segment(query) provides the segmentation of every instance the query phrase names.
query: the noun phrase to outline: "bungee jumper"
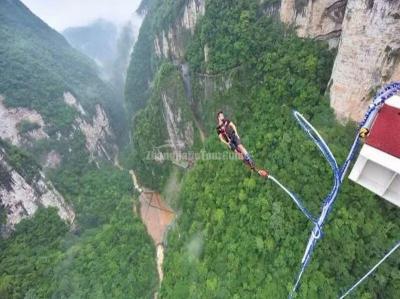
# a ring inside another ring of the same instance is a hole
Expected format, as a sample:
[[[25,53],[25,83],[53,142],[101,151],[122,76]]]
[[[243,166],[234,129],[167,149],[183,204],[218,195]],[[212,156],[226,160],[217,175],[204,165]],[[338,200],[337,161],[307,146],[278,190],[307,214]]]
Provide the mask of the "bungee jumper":
[[[321,212],[318,217],[311,214],[307,209],[301,199],[265,170],[258,170],[247,151],[241,143],[236,127],[232,122],[225,118],[222,111],[217,112],[217,133],[221,141],[234,151],[244,163],[261,176],[267,178],[278,186],[291,198],[298,208],[314,226],[310,235],[295,282],[289,295],[289,299],[294,298],[298,291],[303,275],[311,260],[314,251],[318,242],[323,237],[323,228],[336,200],[352,161],[356,159],[350,179],[396,205],[400,206],[399,195],[400,189],[399,185],[400,171],[399,165],[400,155],[398,144],[398,138],[388,138],[388,132],[398,132],[400,109],[400,96],[395,95],[400,93],[400,82],[394,82],[384,86],[376,95],[359,126],[358,131],[345,161],[340,166],[325,141],[315,128],[297,111],[293,111],[293,115],[300,126],[315,144],[331,168],[333,175],[333,184],[331,190],[323,201]],[[400,247],[399,239],[386,255],[340,297],[342,299],[346,297],[364,281],[387,259]],[[363,178],[375,175],[379,178],[370,179],[373,184]],[[362,141],[366,142],[359,152]],[[355,159],[358,152],[359,158]],[[379,175],[383,172],[387,175]]]
[[[231,150],[235,152],[239,158],[241,160],[253,171],[254,171],[259,175],[267,178],[269,175],[268,171],[261,169],[257,169],[256,165],[246,149],[241,142],[237,129],[234,123],[228,119],[224,115],[222,110],[217,113],[217,124],[216,131],[217,129],[217,134],[222,143],[228,146]]]

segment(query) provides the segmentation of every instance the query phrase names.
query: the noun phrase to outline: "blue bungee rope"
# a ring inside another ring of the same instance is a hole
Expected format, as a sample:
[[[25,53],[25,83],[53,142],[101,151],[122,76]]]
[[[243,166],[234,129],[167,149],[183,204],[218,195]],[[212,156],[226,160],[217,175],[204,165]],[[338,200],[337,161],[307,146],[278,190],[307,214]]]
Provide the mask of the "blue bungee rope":
[[[399,248],[400,248],[400,241],[398,241],[396,245],[381,259],[378,263],[360,279],[351,287],[338,299],[342,299],[344,298],[348,295],[359,285],[367,278],[393,253]]]
[[[297,110],[293,112],[295,118],[301,127],[313,141],[329,164],[333,173],[333,185],[331,191],[324,199],[321,213],[318,219],[315,219],[305,207],[300,199],[292,192],[285,187],[273,176],[269,176],[270,179],[287,193],[307,218],[313,222],[314,226],[309,239],[305,252],[301,261],[301,267],[292,290],[289,295],[289,299],[293,297],[299,287],[302,276],[308,265],[311,259],[312,254],[318,241],[322,235],[322,229],[326,219],[331,211],[349,167],[360,145],[360,138],[358,132],[351,147],[348,156],[340,168],[330,149],[324,140],[317,131]],[[395,94],[400,90],[400,82],[395,82],[385,86],[377,93],[373,102],[359,125],[359,129],[363,127],[373,113],[376,113],[386,100]],[[351,291],[378,267],[394,250],[393,250],[365,276],[354,286],[349,290]],[[398,249],[399,244],[394,248]]]

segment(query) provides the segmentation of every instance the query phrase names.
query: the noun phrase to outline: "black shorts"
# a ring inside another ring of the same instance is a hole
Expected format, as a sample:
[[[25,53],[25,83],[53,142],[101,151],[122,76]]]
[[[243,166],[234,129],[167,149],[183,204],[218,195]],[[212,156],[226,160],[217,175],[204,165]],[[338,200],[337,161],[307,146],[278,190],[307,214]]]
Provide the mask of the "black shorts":
[[[240,139],[235,133],[234,135],[230,137],[230,140],[229,145],[231,149],[232,150],[234,151],[238,149],[238,147],[241,143]]]

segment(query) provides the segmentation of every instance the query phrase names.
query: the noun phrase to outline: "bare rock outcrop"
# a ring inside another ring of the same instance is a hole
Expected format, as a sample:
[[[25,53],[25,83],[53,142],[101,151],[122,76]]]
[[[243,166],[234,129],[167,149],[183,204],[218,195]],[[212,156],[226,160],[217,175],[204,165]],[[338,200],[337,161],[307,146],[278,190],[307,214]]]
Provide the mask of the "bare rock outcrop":
[[[64,92],[64,101],[68,106],[72,107],[76,110],[82,115],[86,115],[86,113],[82,106],[81,105],[76,99],[70,92]]]
[[[172,149],[174,154],[178,155],[185,149],[189,148],[193,145],[194,141],[194,130],[192,122],[184,120],[181,108],[174,109],[173,99],[170,98],[164,93],[161,95],[164,109],[163,110],[163,114],[167,129],[169,138],[167,142]]]
[[[92,159],[97,156],[100,157],[104,157],[111,161],[111,158],[106,149],[107,142],[107,138],[112,137],[112,133],[108,118],[104,110],[100,105],[96,105],[96,112],[92,119],[92,123],[88,122],[83,118],[77,118],[76,121],[80,129],[85,136],[86,140],[86,147],[90,154]]]
[[[40,173],[29,183],[16,171],[9,166],[5,159],[4,155],[0,151],[0,165],[9,177],[9,185],[0,185],[0,202],[7,214],[6,223],[2,229],[2,233],[5,235],[9,234],[22,219],[33,216],[36,211],[40,206],[47,207],[54,207],[58,209],[58,214],[63,220],[72,225],[75,218],[75,214],[73,208],[67,204],[62,196],[54,187],[50,181],[46,180],[44,173]]]
[[[333,47],[338,46],[338,52],[335,61],[328,90],[330,94],[331,105],[334,109],[339,120],[346,121],[347,119],[360,120],[370,102],[372,94],[382,84],[400,79],[400,0],[313,0],[282,0],[281,5],[280,18],[284,23],[295,26],[299,36],[328,40]]]
[[[187,42],[184,37],[188,34],[193,34],[197,23],[200,17],[204,15],[205,11],[205,0],[190,0],[185,7],[183,14],[169,29],[165,29],[154,39],[154,48],[157,56],[176,60],[182,60],[184,56],[185,44]]]
[[[86,148],[89,152],[92,160],[96,157],[104,157],[109,160],[111,160],[111,156],[107,150],[108,138],[113,136],[111,127],[106,113],[100,104],[95,105],[95,114],[89,122],[88,120],[87,113],[73,95],[68,92],[64,92],[64,99],[65,103],[74,108],[78,113],[79,111],[80,116],[76,118],[76,122],[80,131],[84,134],[86,141]]]
[[[55,169],[59,167],[61,163],[61,158],[60,154],[56,151],[55,150],[51,150],[46,156],[44,160],[44,167],[46,168],[50,168]]]
[[[343,20],[346,8],[347,0],[310,0],[306,1],[292,0],[282,0],[281,4],[280,17],[281,21],[289,25],[294,25],[296,28],[297,34],[302,37],[309,37],[319,39],[328,40],[331,47],[336,47],[341,33]]]
[[[38,140],[48,138],[48,136],[44,131],[44,122],[42,117],[39,113],[34,110],[23,108],[9,108],[5,106],[4,101],[4,97],[0,96],[0,138],[8,141],[14,145],[19,146],[32,140]],[[24,130],[23,125],[32,125],[32,128],[28,130]]]
[[[339,119],[344,120],[348,119],[357,120],[361,119],[369,104],[374,90],[384,83],[400,79],[400,1],[389,1],[385,0],[373,1],[367,1],[349,0],[343,24],[343,30],[337,56],[334,65],[329,88],[331,100],[331,105],[334,109]]]

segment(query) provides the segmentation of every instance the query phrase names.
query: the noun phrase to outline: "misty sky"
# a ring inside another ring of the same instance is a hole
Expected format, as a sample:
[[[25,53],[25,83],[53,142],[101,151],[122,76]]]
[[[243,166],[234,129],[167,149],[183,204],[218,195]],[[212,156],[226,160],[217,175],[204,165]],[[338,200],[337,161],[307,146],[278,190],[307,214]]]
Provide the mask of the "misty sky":
[[[99,18],[106,19],[118,24],[122,23],[130,18],[139,5],[141,0],[22,0],[23,3],[35,14],[56,30],[61,31],[68,27],[86,25]]]

